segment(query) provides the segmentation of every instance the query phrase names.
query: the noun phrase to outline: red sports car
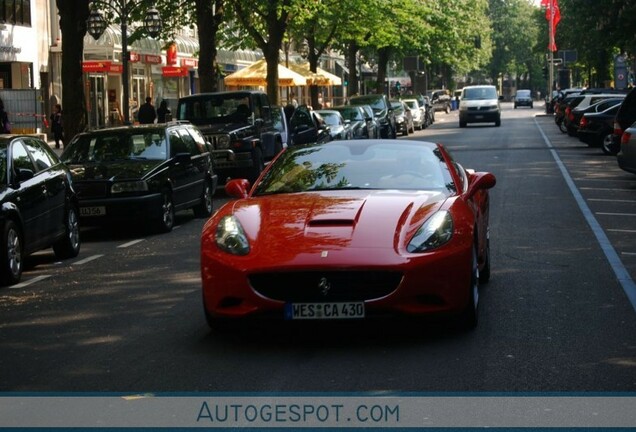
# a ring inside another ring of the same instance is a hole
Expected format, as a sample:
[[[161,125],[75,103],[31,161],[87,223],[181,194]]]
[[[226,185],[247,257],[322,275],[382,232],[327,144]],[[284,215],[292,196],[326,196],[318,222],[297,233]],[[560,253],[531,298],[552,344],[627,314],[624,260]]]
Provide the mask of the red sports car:
[[[205,314],[211,327],[220,321],[247,317],[270,316],[291,320],[318,319],[358,319],[387,314],[414,316],[444,315],[455,316],[465,328],[477,325],[478,285],[490,278],[489,217],[489,191],[497,183],[493,174],[463,169],[442,145],[428,142],[384,139],[372,140],[335,141],[326,144],[288,147],[269,165],[251,189],[248,180],[235,179],[227,183],[225,192],[237,198],[223,206],[209,219],[202,232],[201,255],[202,289]]]

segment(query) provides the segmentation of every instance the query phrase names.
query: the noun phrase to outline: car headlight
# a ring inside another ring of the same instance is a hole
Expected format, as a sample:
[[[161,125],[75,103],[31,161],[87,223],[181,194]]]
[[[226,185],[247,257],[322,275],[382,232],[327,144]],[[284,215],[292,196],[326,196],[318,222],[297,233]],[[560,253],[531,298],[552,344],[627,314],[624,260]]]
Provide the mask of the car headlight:
[[[452,238],[453,232],[453,223],[451,215],[448,211],[439,211],[432,216],[420,227],[407,246],[407,251],[413,253],[427,251],[441,246],[446,243]]]
[[[144,192],[148,192],[148,185],[146,181],[141,180],[137,181],[115,182],[111,187],[111,193],[114,194],[123,193]]]
[[[226,216],[222,218],[217,226],[215,237],[217,246],[224,251],[234,255],[246,255],[250,252],[250,248],[248,240],[242,227],[238,220],[233,216]]]

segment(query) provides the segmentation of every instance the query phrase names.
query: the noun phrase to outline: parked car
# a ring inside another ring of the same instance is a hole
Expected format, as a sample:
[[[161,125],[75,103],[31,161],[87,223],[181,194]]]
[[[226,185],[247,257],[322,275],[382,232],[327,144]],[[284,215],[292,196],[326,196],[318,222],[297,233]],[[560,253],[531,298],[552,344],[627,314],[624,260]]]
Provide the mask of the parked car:
[[[565,110],[564,124],[569,136],[577,136],[578,125],[580,120],[584,113],[589,112],[598,112],[614,104],[619,103],[624,99],[624,96],[613,94],[581,94],[574,99]]]
[[[635,122],[636,122],[636,92],[633,88],[626,96],[620,106],[615,118],[613,135],[614,145],[620,145],[623,132]]]
[[[501,112],[500,101],[502,97],[498,96],[496,87],[492,85],[476,85],[463,87],[459,110],[459,128],[465,127],[469,123],[494,122],[497,127],[501,125]]]
[[[364,110],[367,124],[370,130],[370,138],[380,138],[380,131],[381,127],[377,119],[374,114],[372,107],[369,105],[350,105],[353,106],[358,106]]]
[[[364,109],[360,106],[343,105],[343,106],[332,107],[332,110],[338,111],[342,116],[346,124],[348,123],[351,133],[352,139],[373,138],[374,128],[373,123],[371,123],[372,117],[370,119]]]
[[[531,93],[531,90],[526,89],[522,89],[517,91],[514,97],[514,109],[516,109],[520,106],[525,106],[533,108],[533,101]]]
[[[419,141],[378,139],[368,140],[333,141],[327,144],[290,147],[271,163],[253,188],[248,180],[233,179],[224,188],[235,199],[220,208],[204,226],[201,241],[201,270],[203,307],[206,319],[212,328],[250,318],[267,317],[280,320],[330,319],[364,319],[376,316],[444,316],[455,319],[465,328],[476,327],[478,318],[479,283],[486,283],[490,277],[489,216],[489,190],[497,183],[493,174],[464,169],[441,144]]]
[[[324,120],[329,128],[329,132],[332,140],[347,140],[352,139],[353,135],[350,123],[345,122],[345,120],[342,115],[338,110],[328,109],[322,109],[316,111]]]
[[[434,111],[443,111],[446,113],[450,113],[451,109],[451,96],[449,90],[445,89],[439,89],[437,90],[431,90],[427,92],[427,96],[430,98]]]
[[[401,133],[406,136],[407,135],[414,132],[414,125],[412,116],[411,111],[407,105],[402,101],[392,101],[390,102],[394,112],[396,120],[396,131]]]
[[[211,215],[213,207],[212,201],[217,184],[217,176],[213,169],[210,147],[197,127],[186,122],[174,122],[161,124],[129,126],[103,129],[77,134],[65,148],[60,159],[70,167],[79,201],[80,220],[85,224],[132,223],[150,227],[159,232],[172,231],[176,211],[193,208],[196,216],[206,218]]]
[[[563,97],[562,99],[558,99],[554,101],[554,116],[555,122],[562,133],[567,133],[567,128],[564,122],[566,111],[569,106],[577,97],[580,93],[574,93]]]
[[[421,130],[425,127],[424,125],[426,113],[424,107],[419,105],[417,99],[406,98],[401,100],[407,105],[411,112],[414,127]]]
[[[620,145],[620,150],[617,155],[618,166],[623,170],[631,173],[636,174],[636,122],[625,129],[621,136]]]
[[[592,147],[600,147],[605,154],[612,155],[617,155],[621,143],[617,143],[614,137],[614,123],[620,104],[616,104],[600,112],[592,112],[584,114],[579,123],[579,127],[577,133],[579,140]]]
[[[371,94],[367,95],[355,96],[350,98],[350,105],[370,105],[373,110],[374,115],[380,126],[380,136],[383,138],[396,138],[396,126],[395,115],[389,101],[388,97],[383,94]]]
[[[319,113],[305,105],[302,105],[296,108],[290,120],[291,145],[298,145],[310,143],[325,143],[332,139],[330,134],[329,127]]]
[[[24,259],[34,252],[52,247],[56,257],[60,259],[76,258],[80,250],[80,239],[78,203],[68,167],[62,163],[46,142],[32,136],[12,135],[0,135],[0,221],[1,225],[0,248],[0,284],[11,285],[20,282],[24,266]]]

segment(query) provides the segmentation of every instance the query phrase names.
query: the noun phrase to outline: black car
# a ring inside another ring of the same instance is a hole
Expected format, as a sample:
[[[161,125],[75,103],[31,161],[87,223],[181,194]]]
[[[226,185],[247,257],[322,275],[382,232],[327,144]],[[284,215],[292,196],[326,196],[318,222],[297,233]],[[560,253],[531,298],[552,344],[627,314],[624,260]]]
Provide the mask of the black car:
[[[360,106],[344,105],[346,106],[341,106],[333,107],[332,109],[340,112],[345,121],[349,123],[353,139],[369,138],[373,138],[373,125],[370,123],[371,119],[367,117],[365,110]]]
[[[23,261],[26,256],[40,250],[52,247],[57,258],[62,259],[72,258],[78,255],[80,250],[80,234],[78,220],[78,204],[69,170],[43,140],[30,136],[4,135],[0,137],[0,221],[1,225],[0,262],[0,280],[3,285],[15,284],[20,281],[23,268]]]
[[[212,200],[217,184],[217,177],[214,172],[209,147],[200,131],[192,124],[181,122],[163,124],[130,126],[104,129],[77,134],[61,154],[61,159],[70,167],[78,196],[81,222],[88,224],[96,224],[118,222],[127,224],[132,221],[150,226],[160,232],[172,231],[176,211],[193,208],[197,217],[209,217],[213,211]]]
[[[579,123],[579,127],[577,133],[579,140],[587,144],[591,147],[600,147],[605,154],[617,154],[620,146],[616,141],[613,134],[615,118],[621,104],[617,104],[608,108],[601,112],[593,112],[584,114]]]
[[[350,98],[350,105],[370,105],[373,110],[374,115],[380,126],[380,136],[383,138],[390,138],[395,139],[397,135],[396,122],[396,118],[388,98],[385,94],[370,94],[368,95],[355,96]]]

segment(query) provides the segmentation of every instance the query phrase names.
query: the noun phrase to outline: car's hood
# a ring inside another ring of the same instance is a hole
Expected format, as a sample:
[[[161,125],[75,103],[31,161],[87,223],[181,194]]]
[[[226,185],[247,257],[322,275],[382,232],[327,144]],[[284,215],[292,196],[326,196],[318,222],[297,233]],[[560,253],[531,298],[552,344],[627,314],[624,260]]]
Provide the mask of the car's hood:
[[[409,192],[378,190],[314,192],[294,194],[283,194],[244,199],[231,203],[220,215],[231,213],[237,217],[254,245],[265,248],[284,242],[284,248],[287,252],[301,254],[310,253],[313,248],[336,250],[344,248],[395,248],[398,242],[410,237],[433,212],[437,211],[447,197],[444,193],[435,191],[429,192]]]
[[[109,180],[140,179],[145,178],[151,173],[157,170],[161,164],[165,164],[167,161],[159,160],[128,160],[120,162],[110,162],[79,164],[68,164],[74,181],[93,180]]]

